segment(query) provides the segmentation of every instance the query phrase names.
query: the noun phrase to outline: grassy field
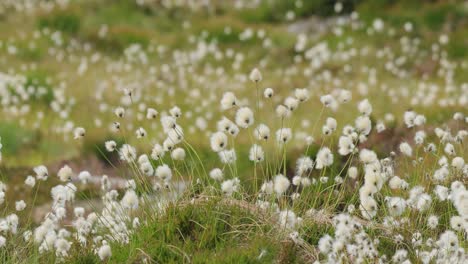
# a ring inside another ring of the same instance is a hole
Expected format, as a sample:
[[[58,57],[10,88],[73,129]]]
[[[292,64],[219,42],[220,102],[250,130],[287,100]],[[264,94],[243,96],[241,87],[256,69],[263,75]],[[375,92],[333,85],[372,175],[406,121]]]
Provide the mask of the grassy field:
[[[467,148],[468,96],[468,4],[463,1],[393,1],[265,0],[251,1],[125,0],[15,1],[0,1],[0,135],[1,139],[0,198],[3,210],[0,220],[0,255],[4,263],[100,263],[325,263],[461,263],[468,261],[466,237],[468,233]]]

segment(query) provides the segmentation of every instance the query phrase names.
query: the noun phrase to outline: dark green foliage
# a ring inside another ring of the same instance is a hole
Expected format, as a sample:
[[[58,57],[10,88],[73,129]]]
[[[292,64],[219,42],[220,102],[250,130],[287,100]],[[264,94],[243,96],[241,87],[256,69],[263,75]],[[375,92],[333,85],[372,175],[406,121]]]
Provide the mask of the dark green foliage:
[[[288,248],[285,253],[271,231],[272,227],[264,223],[258,222],[257,218],[241,208],[221,205],[215,201],[191,205],[171,205],[163,216],[141,227],[131,239],[129,246],[114,245],[112,263],[131,262],[138,262],[142,259],[150,257],[152,262],[161,263],[185,263],[190,261],[194,263],[270,263],[283,254],[288,255],[290,261],[294,264],[294,248]],[[257,258],[263,250],[267,252],[259,261]]]
[[[38,24],[39,28],[49,28],[53,29],[58,30],[65,33],[72,34],[72,35],[78,33],[81,25],[80,16],[77,11],[69,9],[65,10],[57,9],[50,13],[46,13],[38,17]]]
[[[31,131],[25,129],[14,123],[6,122],[0,122],[0,129],[1,143],[3,146],[1,150],[3,155],[15,155],[19,153],[22,148],[32,143],[34,136],[35,138],[35,133]]]
[[[94,43],[98,49],[108,52],[112,52],[120,54],[124,51],[123,50],[132,44],[139,44],[145,47],[150,43],[150,35],[148,31],[133,27],[123,26],[115,26],[110,28],[106,36],[102,37],[98,36],[98,32],[96,31],[89,34],[86,38],[90,41]]]
[[[271,0],[264,0],[258,8],[242,11],[241,16],[245,22],[256,23],[260,22],[265,23],[274,23],[281,22],[286,20],[286,13],[289,11],[294,11],[296,17],[301,18],[313,15],[326,16],[335,15],[334,6],[337,0],[314,0],[302,1],[302,6],[297,6],[295,1]],[[354,9],[359,0],[343,0],[343,9],[342,13],[348,13]]]

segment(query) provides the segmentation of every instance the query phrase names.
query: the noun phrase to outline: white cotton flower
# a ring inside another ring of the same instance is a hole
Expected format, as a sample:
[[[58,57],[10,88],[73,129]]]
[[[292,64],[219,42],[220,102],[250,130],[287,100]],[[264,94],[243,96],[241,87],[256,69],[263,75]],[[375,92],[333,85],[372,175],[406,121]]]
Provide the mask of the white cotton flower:
[[[392,189],[407,189],[409,185],[408,184],[407,182],[403,180],[399,177],[397,176],[395,176],[391,178],[389,182],[389,187]]]
[[[229,132],[229,130],[231,127],[231,126],[235,125],[232,121],[225,117],[224,116],[221,120],[220,119],[216,125],[218,131],[223,132]]]
[[[125,109],[121,107],[119,107],[115,109],[114,112],[117,117],[122,118],[124,117],[125,113]]]
[[[26,181],[25,179],[25,184],[30,187],[31,187],[31,188],[35,186],[36,182],[35,178],[32,176],[27,176]]]
[[[249,160],[252,161],[256,163],[263,161],[264,157],[264,152],[261,146],[255,144],[250,148],[249,155]]]
[[[133,180],[129,180],[125,182],[125,189],[129,189],[136,190],[136,184],[135,180],[131,179]]]
[[[157,117],[158,113],[158,111],[152,108],[148,108],[146,114],[146,118],[149,119],[155,119]]]
[[[437,185],[434,189],[434,193],[435,193],[437,198],[441,201],[446,201],[449,196],[449,189],[447,187],[439,185]]]
[[[165,151],[163,147],[159,144],[155,144],[153,147],[151,155],[151,158],[154,160],[158,160],[164,156]]]
[[[325,126],[322,127],[322,133],[325,135],[329,135],[333,132],[332,131],[329,127],[325,125]]]
[[[286,106],[282,105],[278,105],[276,108],[276,113],[278,117],[283,118],[289,117],[291,114],[291,113],[290,109]]]
[[[404,121],[408,128],[415,126],[415,124],[414,122],[417,115],[414,111],[406,111],[404,114]]]
[[[68,255],[68,251],[70,250],[71,246],[72,243],[68,241],[64,238],[59,238],[55,241],[54,245],[56,252],[56,256],[59,257],[67,257]]]
[[[136,193],[133,189],[127,189],[121,201],[121,205],[125,208],[130,209],[137,209],[139,205],[139,199]]]
[[[358,171],[356,167],[352,166],[348,168],[348,176],[352,179],[357,179],[358,175]]]
[[[144,128],[140,127],[141,128],[138,128],[135,132],[137,138],[139,139],[145,137],[147,134],[146,130]]]
[[[24,200],[19,200],[21,201],[16,201],[15,206],[16,211],[23,211],[26,207],[26,202],[25,204]]]
[[[257,83],[261,81],[262,79],[262,75],[260,71],[256,68],[254,68],[251,72],[249,76],[249,77],[251,81]]]
[[[218,154],[222,163],[226,164],[230,164],[234,163],[237,159],[236,154],[234,149],[229,149],[231,150],[225,150],[218,152]]]
[[[32,233],[32,231],[30,230],[26,230],[25,232],[24,230],[23,237],[24,241],[27,242],[31,241]]]
[[[278,196],[284,194],[289,187],[290,186],[290,182],[289,179],[281,174],[274,176],[274,190]]]
[[[438,160],[438,165],[442,167],[444,167],[448,166],[448,161],[447,157],[443,156]]]
[[[156,168],[155,175],[162,180],[168,182],[171,180],[172,176],[172,172],[168,165],[164,164],[162,165],[161,165]]]
[[[120,159],[129,163],[135,160],[137,155],[136,153],[136,149],[132,146],[128,144],[123,144],[119,151],[119,153]]]
[[[318,247],[321,253],[323,254],[327,254],[330,252],[331,252],[333,244],[333,239],[330,235],[326,234],[325,236],[321,237],[318,243]]]
[[[221,185],[221,189],[224,194],[228,196],[231,196],[233,193],[238,191],[238,187],[240,182],[238,178],[234,178],[234,179],[227,180],[222,183]]]
[[[154,169],[152,165],[149,161],[145,161],[147,162],[142,162],[139,167],[141,172],[145,174],[147,176],[153,176],[154,172]]]
[[[299,100],[295,98],[291,97],[287,97],[284,102],[284,104],[288,109],[289,111],[293,111],[297,108],[299,104]]]
[[[305,177],[301,177],[301,185],[304,187],[310,186],[312,183],[312,182],[309,178]],[[313,179],[314,181],[315,184],[315,179]]]
[[[116,149],[117,145],[117,143],[115,141],[111,140],[110,141],[106,141],[105,143],[105,147],[108,152],[112,152]]]
[[[139,227],[140,225],[140,221],[138,217],[135,217],[132,222],[132,227],[135,229]]]
[[[276,131],[276,133],[277,142],[278,142],[282,144],[286,143],[290,140],[292,136],[292,132],[290,128],[282,128]]]
[[[428,145],[424,147],[424,151],[427,152],[435,152],[437,148],[434,143],[429,143]]]
[[[422,131],[418,131],[415,133],[414,140],[417,145],[421,145],[423,144],[426,137],[427,136],[425,132],[421,130]]]
[[[6,238],[5,237],[0,235],[0,248],[1,248],[5,247],[6,243]]]
[[[468,131],[466,130],[460,130],[457,133],[456,137],[455,135],[455,141],[459,143],[463,142],[464,139],[467,135],[468,137]],[[468,116],[465,118],[467,118],[467,122],[465,123],[468,123]]]
[[[308,100],[310,96],[309,90],[305,88],[302,89],[298,88],[296,89],[295,90],[295,96],[300,102],[304,102]]]
[[[392,262],[395,263],[401,263],[403,264],[407,260],[408,256],[408,251],[404,249],[398,249],[400,250],[396,250],[395,254],[392,257]]]
[[[318,151],[316,161],[316,166],[314,166],[318,169],[322,169],[329,166],[333,163],[333,155],[331,151],[328,147],[323,147]]]
[[[172,107],[169,111],[170,115],[174,118],[176,119],[182,116],[182,112],[180,108],[176,106]]]
[[[336,101],[334,97],[332,95],[328,94],[327,95],[321,96],[320,99],[321,103],[326,107],[330,107],[333,108],[333,107],[336,103]]]
[[[368,198],[361,200],[360,208],[362,216],[367,219],[371,219],[376,216],[377,212],[377,203],[372,197],[368,197]]]
[[[296,171],[297,175],[302,176],[310,174],[313,169],[314,165],[314,164],[313,160],[309,157],[305,156],[300,158],[296,161]]]
[[[163,115],[160,119],[161,124],[165,133],[167,133],[172,130],[176,128],[177,127],[177,123],[175,118],[171,116]]]
[[[384,123],[380,122],[378,122],[376,126],[377,133],[379,133],[383,132],[386,128]]]
[[[424,193],[419,196],[415,198],[413,204],[412,202],[413,208],[416,208],[417,210],[422,212],[427,210],[430,208],[432,201],[432,200],[431,196],[425,193]]]
[[[167,135],[167,139],[171,141],[174,145],[179,143],[183,140],[184,134],[183,130],[180,126],[176,125],[177,126],[173,129],[171,129],[166,133]]]
[[[182,148],[177,148],[172,151],[171,156],[173,160],[184,160],[186,156],[185,150]]]
[[[400,144],[399,147],[400,152],[409,157],[413,156],[412,155],[412,151],[413,153],[412,147],[406,142],[404,142]]]
[[[225,149],[227,146],[228,139],[226,135],[222,132],[217,132],[213,134],[212,135],[210,139],[211,147],[214,152],[219,152]]]
[[[400,197],[386,197],[385,200],[387,204],[388,212],[393,216],[399,216],[403,213],[406,208],[406,200]]]
[[[237,105],[237,99],[233,92],[225,92],[221,100],[221,108],[224,110],[230,109],[235,106]]]
[[[320,182],[325,184],[326,183],[328,182],[328,177],[320,177],[319,180]]]
[[[279,213],[279,223],[280,227],[285,228],[291,229],[295,229],[295,228],[300,222],[293,211],[289,210],[284,210]],[[294,236],[292,237],[298,237],[296,236],[298,235]]]
[[[463,230],[465,225],[466,225],[465,220],[460,216],[452,216],[450,219],[450,225],[453,230],[457,231],[461,231]]]
[[[447,167],[445,166],[434,171],[434,173],[433,178],[437,181],[439,182],[443,181],[448,177],[450,173]]]
[[[218,131],[228,133],[233,136],[237,136],[239,129],[233,122],[225,117],[224,117],[217,123],[217,127]]]
[[[120,128],[121,126],[119,122],[113,122],[110,129],[111,129],[112,132],[116,132],[120,131]]]
[[[455,150],[454,146],[450,143],[448,143],[445,145],[444,152],[448,155],[455,155]]]
[[[350,101],[352,97],[352,93],[348,90],[341,89],[338,96],[338,99],[340,103],[345,103]]]
[[[365,116],[369,116],[372,112],[372,106],[368,100],[369,99],[365,99],[361,101],[360,101],[358,105],[358,109],[361,114]]]
[[[274,90],[271,88],[266,88],[264,91],[264,97],[267,98],[272,98],[274,94]]]
[[[67,165],[65,165],[58,171],[57,175],[62,182],[66,182],[71,180],[71,177],[73,173],[71,168]]]
[[[436,215],[432,215],[428,217],[427,224],[430,229],[434,229],[437,228],[439,221],[438,217]]]
[[[337,123],[336,119],[329,117],[326,120],[326,124],[325,124],[332,132],[336,130],[337,127]]]
[[[414,120],[414,125],[416,126],[420,126],[424,124],[425,122],[426,124],[426,120],[425,116],[421,115],[417,115]]]
[[[98,253],[99,258],[103,261],[110,258],[112,255],[111,249],[109,245],[104,241],[103,240],[103,245],[99,248]]]
[[[78,207],[74,208],[74,213],[75,217],[79,218],[80,217],[84,217],[85,211],[86,210],[82,207]]]
[[[239,109],[238,109],[236,113],[235,120],[236,124],[240,127],[243,128],[247,128],[253,124],[254,122],[254,117],[253,113],[251,109],[247,107],[243,107]]]
[[[211,170],[209,174],[212,179],[218,181],[224,180],[223,179],[224,176],[222,170],[218,168],[214,168],[216,169]]]
[[[378,32],[382,32],[385,26],[384,22],[381,18],[377,18],[373,20],[372,25],[373,29]]]
[[[111,187],[111,183],[107,175],[103,175],[101,178],[101,188],[102,190],[107,192]]]
[[[367,116],[359,116],[355,121],[355,127],[356,129],[360,134],[367,135],[369,134],[372,128],[372,124],[370,118]]]
[[[355,147],[351,138],[347,136],[341,136],[339,139],[339,149],[338,151],[340,155],[344,156],[349,154],[352,153]]]
[[[292,180],[292,184],[295,186],[299,186],[301,182],[301,177],[299,176],[294,176]]]
[[[457,170],[462,170],[465,164],[465,162],[463,158],[461,157],[456,157],[452,159],[452,164],[451,162],[452,167],[453,167]]]
[[[355,134],[355,128],[349,125],[345,125],[347,126],[344,126],[342,131],[343,135],[349,136],[353,138],[357,138],[356,137],[352,135]]]
[[[342,177],[338,176],[337,175],[334,179],[334,182],[338,184],[342,184],[344,180],[343,179]]]
[[[272,194],[274,190],[274,185],[273,181],[266,181],[268,182],[264,182],[261,187],[261,192],[267,194]]]
[[[258,140],[265,140],[269,139],[270,135],[270,130],[268,126],[264,124],[260,124],[255,130],[255,135]]]
[[[144,163],[149,162],[149,160],[148,155],[144,154],[143,154],[139,156],[137,162],[140,164]]]
[[[453,119],[458,121],[462,121],[464,120],[464,116],[463,113],[459,112],[457,112],[453,115]]]
[[[79,173],[78,178],[81,182],[83,184],[84,184],[88,183],[91,178],[91,174],[87,171],[83,171]]]
[[[82,127],[77,127],[76,129],[75,127],[73,134],[74,132],[74,139],[79,139],[85,136],[85,129]]]

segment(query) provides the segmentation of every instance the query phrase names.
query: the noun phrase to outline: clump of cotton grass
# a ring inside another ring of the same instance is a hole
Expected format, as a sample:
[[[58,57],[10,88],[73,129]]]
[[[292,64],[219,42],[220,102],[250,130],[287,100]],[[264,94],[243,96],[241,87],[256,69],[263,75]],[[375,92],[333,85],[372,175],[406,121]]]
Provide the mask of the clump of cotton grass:
[[[77,127],[76,129],[75,127],[73,134],[74,132],[74,139],[80,139],[84,137],[85,135],[85,129],[82,127]]]

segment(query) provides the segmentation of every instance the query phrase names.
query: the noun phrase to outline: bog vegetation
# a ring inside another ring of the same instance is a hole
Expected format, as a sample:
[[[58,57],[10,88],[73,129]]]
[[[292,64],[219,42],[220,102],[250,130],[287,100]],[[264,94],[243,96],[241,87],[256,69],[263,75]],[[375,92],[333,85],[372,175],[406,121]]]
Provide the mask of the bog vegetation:
[[[468,147],[466,141],[468,130],[468,5],[460,1],[388,1],[260,0],[254,1],[124,0],[53,0],[5,0],[0,2],[0,159],[0,263],[420,263],[467,263],[468,211]]]

